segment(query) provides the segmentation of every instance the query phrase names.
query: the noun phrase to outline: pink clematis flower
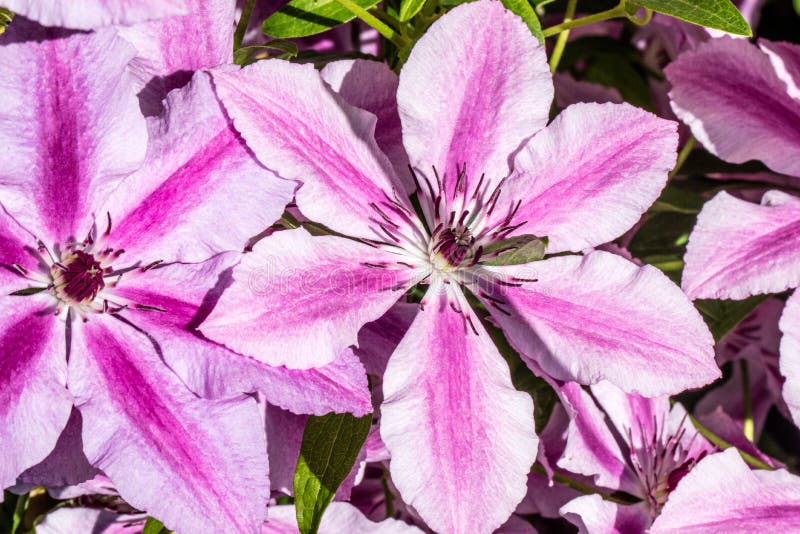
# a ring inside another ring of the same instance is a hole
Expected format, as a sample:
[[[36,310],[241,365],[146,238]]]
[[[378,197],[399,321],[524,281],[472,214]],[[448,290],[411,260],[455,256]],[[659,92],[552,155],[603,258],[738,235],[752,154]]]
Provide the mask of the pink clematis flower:
[[[649,530],[649,534],[676,534],[688,532],[710,533],[715,532],[735,533],[764,532],[796,532],[800,527],[800,478],[782,469],[771,471],[750,469],[735,449],[731,448],[723,452],[711,455],[700,461],[694,469],[681,480]]]
[[[371,410],[364,374],[354,355],[343,350],[330,365],[305,374],[268,366],[204,340],[194,329],[226,280],[226,270],[238,257],[238,251],[279,216],[296,187],[259,165],[225,117],[206,73],[197,73],[188,87],[167,96],[164,115],[147,121],[140,115],[127,65],[135,51],[109,30],[38,43],[12,44],[0,48],[0,89],[6,101],[0,116],[0,143],[6,156],[0,174],[0,418],[0,487],[12,486],[16,480],[60,486],[84,481],[102,470],[129,503],[162,519],[169,526],[185,532],[220,531],[253,532],[261,526],[269,491],[264,432],[256,402],[240,393],[262,389],[271,403],[303,413],[351,410],[362,414]],[[227,399],[202,400],[198,395]]]
[[[203,334],[237,351],[280,366],[315,368],[355,342],[361,325],[379,318],[418,282],[430,284],[419,311],[388,362],[383,380],[380,432],[391,454],[391,475],[405,501],[435,530],[443,532],[485,532],[501,526],[525,494],[527,474],[537,454],[530,397],[512,387],[508,368],[460,286],[476,294],[529,364],[557,378],[592,383],[607,377],[627,389],[653,395],[704,385],[718,376],[709,332],[691,303],[661,272],[604,252],[562,256],[526,265],[486,266],[504,239],[529,234],[549,237],[549,253],[575,252],[607,242],[631,227],[658,195],[675,160],[675,125],[629,105],[589,104],[572,106],[545,128],[553,91],[544,51],[522,21],[497,2],[483,1],[457,7],[435,23],[416,45],[398,80],[382,65],[371,79],[386,84],[384,113],[378,118],[350,104],[365,101],[359,62],[331,66],[321,75],[311,67],[266,60],[239,70],[214,70],[215,87],[235,125],[259,159],[281,176],[304,181],[295,198],[302,213],[341,235],[313,236],[304,229],[279,232],[259,242],[234,270],[232,283],[201,327]],[[390,134],[402,122],[402,143],[413,170],[394,167],[387,153],[401,142]],[[488,30],[468,40],[462,39],[477,23]],[[446,63],[437,60],[442,49],[449,51]]]
[[[640,504],[622,505],[603,500],[599,495],[580,496],[561,507],[561,514],[586,532],[645,532],[681,479],[704,457],[716,449],[692,427],[682,406],[676,403],[671,409],[668,397],[644,398],[634,394],[626,394],[608,382],[601,382],[591,387],[591,395],[574,383],[567,383],[559,388],[560,395],[571,418],[566,445],[558,466],[574,473],[593,477],[599,487],[623,491],[641,499]]]
[[[68,0],[2,0],[2,6],[46,26],[53,26],[83,30],[89,30],[112,25],[126,25],[167,16],[189,13],[185,0],[84,0],[80,1]]]
[[[670,95],[675,111],[707,149],[726,161],[740,163],[753,159],[761,160],[774,171],[800,178],[800,46],[760,40],[760,48],[742,40],[723,38],[714,40],[694,51],[684,54],[665,70],[673,88]],[[688,242],[682,286],[691,298],[742,299],[752,295],[782,292],[800,286],[800,273],[797,250],[800,245],[800,198],[780,191],[767,191],[758,205],[739,199],[725,192],[720,193],[704,206]],[[800,298],[794,294],[789,297],[780,319],[780,371],[786,378],[783,395],[796,423],[800,422]]]

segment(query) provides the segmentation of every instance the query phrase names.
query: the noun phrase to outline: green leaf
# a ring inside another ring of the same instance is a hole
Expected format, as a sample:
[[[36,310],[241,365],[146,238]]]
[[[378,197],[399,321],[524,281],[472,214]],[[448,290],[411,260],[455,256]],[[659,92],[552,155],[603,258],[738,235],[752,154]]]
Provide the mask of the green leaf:
[[[799,16],[800,14],[800,0],[793,0],[793,6],[795,11]]]
[[[534,9],[528,1],[529,0],[501,0],[505,8],[521,17],[528,27],[533,35],[537,38],[542,45],[544,45],[544,37],[539,19]]]
[[[141,534],[159,534],[172,532],[165,528],[162,522],[152,517],[148,517]]]
[[[5,32],[7,26],[12,22],[14,15],[11,11],[5,8],[0,7],[0,36]]]
[[[46,290],[48,287],[30,287],[32,288],[27,288],[12,292],[9,296],[27,296],[36,294]]]
[[[726,300],[696,300],[695,305],[702,314],[716,341],[717,342],[735,327],[751,312],[761,303],[767,299],[771,295],[756,295],[740,301]]]
[[[293,42],[281,39],[274,39],[263,45],[249,46],[237,49],[234,53],[234,63],[243,66],[251,63],[260,59],[265,59],[269,58],[268,51],[277,50],[284,53],[274,57],[281,59],[290,59],[296,57],[299,52],[297,45]],[[252,59],[254,55],[259,52],[267,52],[266,57]]]
[[[349,414],[329,414],[324,416],[311,416],[306,424],[303,435],[300,453],[293,480],[296,511],[298,526],[302,534],[313,534],[317,532],[323,513],[331,501],[339,486],[351,470],[370,429],[372,418],[371,414],[361,418],[356,418]]]
[[[534,235],[526,234],[496,242],[486,247],[483,251],[483,257],[488,258],[479,262],[484,265],[495,266],[515,265],[528,263],[540,260],[544,257],[547,244],[547,238],[541,238]]]
[[[720,30],[734,34],[748,36],[752,36],[752,31],[748,23],[730,0],[635,0],[632,5],[648,8],[697,25]]]
[[[406,22],[412,19],[424,6],[426,0],[403,0],[400,8],[398,17],[401,22]]]
[[[353,13],[341,5],[335,0],[293,0],[287,4],[264,21],[262,27],[263,32],[270,36],[280,38],[298,38],[317,34],[348,22],[354,18]],[[378,4],[378,0],[354,0],[357,4],[365,9],[370,9]]]

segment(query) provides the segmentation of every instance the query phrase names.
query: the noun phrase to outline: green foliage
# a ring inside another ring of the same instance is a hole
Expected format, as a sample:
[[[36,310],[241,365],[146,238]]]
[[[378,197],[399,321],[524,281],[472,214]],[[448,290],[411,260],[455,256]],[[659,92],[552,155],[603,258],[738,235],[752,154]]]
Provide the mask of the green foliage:
[[[403,0],[400,7],[398,18],[401,22],[406,22],[412,19],[424,7],[426,0]]]
[[[637,6],[651,9],[691,23],[740,35],[751,36],[753,31],[733,3],[729,0],[633,0],[629,4],[633,6]]]
[[[142,534],[169,534],[171,531],[165,528],[162,522],[152,517],[148,517],[145,524],[143,529]]]
[[[29,494],[17,495],[8,491],[4,491],[3,501],[0,505],[0,533],[17,534],[22,532],[22,525],[29,502]]]
[[[280,59],[291,59],[297,57],[299,52],[297,45],[293,42],[281,39],[275,39],[263,45],[243,47],[238,49],[234,52],[234,62],[239,65],[243,66],[254,62],[258,60],[273,57]],[[278,51],[283,53],[275,56],[269,56],[269,51]]]
[[[510,238],[490,244],[483,251],[484,256],[489,256],[496,254],[498,255],[480,262],[484,265],[495,266],[500,266],[524,264],[543,259],[547,245],[547,238],[540,238],[534,235],[527,234]]]
[[[311,534],[316,533],[325,510],[333,498],[338,487],[350,472],[365,441],[371,425],[372,415],[357,418],[349,414],[329,414],[324,416],[311,416],[305,426],[298,463],[294,474],[293,483],[298,526],[302,534]]]
[[[0,7],[0,36],[5,32],[7,26],[12,22],[14,15],[11,11],[5,8]]]
[[[262,27],[263,32],[269,36],[283,39],[304,37],[317,34],[345,23],[354,18],[354,14],[335,0],[293,0],[264,21]],[[357,4],[366,9],[373,8],[378,4],[378,0],[353,0]]]
[[[521,17],[528,27],[533,35],[538,39],[541,44],[544,44],[544,37],[539,19],[534,9],[528,1],[529,0],[501,0],[504,6],[510,11]]]

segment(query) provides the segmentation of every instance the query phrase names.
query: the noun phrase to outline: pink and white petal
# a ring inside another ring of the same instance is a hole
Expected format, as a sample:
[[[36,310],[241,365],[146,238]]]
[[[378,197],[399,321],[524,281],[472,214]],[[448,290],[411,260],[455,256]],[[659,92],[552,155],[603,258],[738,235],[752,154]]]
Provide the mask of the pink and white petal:
[[[61,500],[72,499],[83,496],[90,495],[103,495],[120,496],[110,479],[102,472],[98,472],[93,478],[77,485],[58,488],[48,488],[48,492],[54,499]]]
[[[599,494],[581,496],[569,502],[560,509],[561,515],[571,523],[577,526],[580,534],[644,534],[649,526],[651,521],[650,516],[644,504],[622,505],[602,499]]]
[[[125,25],[147,20],[186,13],[187,7],[184,0],[86,0],[80,1],[46,0],[4,0],[3,5],[14,12],[36,21],[45,26],[60,26],[73,29],[90,30],[105,26],[116,25]]]
[[[143,528],[147,516],[141,515],[119,514],[109,510],[80,507],[61,507],[45,515],[43,520],[36,527],[36,533],[41,534],[72,534],[81,533],[104,534],[133,534],[137,528]]]
[[[618,89],[597,83],[580,80],[576,80],[569,72],[556,72],[553,76],[555,91],[555,100],[558,107],[565,108],[573,104],[585,102],[608,103],[615,103],[620,104],[625,102]]]
[[[522,266],[489,268],[490,272],[506,280],[524,279],[520,287],[493,285],[491,298],[505,302],[500,307],[507,312],[493,311],[493,316],[517,351],[554,379],[591,385],[605,379],[629,393],[652,396],[672,394],[710,383],[721,375],[714,359],[713,339],[701,316],[683,293],[660,271],[648,265],[641,267],[617,255],[596,250],[584,256],[560,256]],[[484,297],[488,309],[496,305]]]
[[[30,287],[45,287],[49,281],[49,276],[43,274],[41,282],[26,278],[15,265],[22,267],[28,274],[35,278],[40,278],[36,275],[43,269],[37,253],[32,252],[36,246],[36,238],[22,227],[10,216],[0,206],[0,295],[5,296],[13,292]]]
[[[48,488],[56,488],[75,485],[89,481],[100,472],[90,464],[83,451],[82,432],[82,423],[80,412],[73,408],[66,426],[59,437],[52,451],[43,461],[28,469],[20,475],[18,481]]]
[[[195,71],[233,62],[233,28],[236,16],[236,0],[186,0],[188,10],[186,16],[174,16],[118,29],[121,36],[136,47],[138,53],[129,67],[136,81],[143,110],[146,115],[159,115],[162,109],[161,102],[168,92],[187,83]]]
[[[99,215],[110,213],[113,223],[109,246],[126,250],[125,257],[149,263],[157,260],[191,262],[202,261],[217,253],[230,250],[243,251],[250,239],[272,225],[280,216],[292,198],[297,184],[279,178],[258,163],[225,115],[211,85],[210,75],[198,71],[187,87],[172,92],[166,99],[164,116],[149,119],[150,142],[146,160],[140,169],[122,182]]]
[[[718,194],[703,207],[688,242],[682,281],[683,290],[692,298],[743,299],[751,295],[780,292],[800,285],[800,198],[775,190],[765,194],[760,205],[741,200],[723,191]]]
[[[283,365],[295,369],[308,369],[329,363],[357,340],[357,335],[362,326],[381,317],[420,276],[416,270],[394,265],[400,256],[355,241],[335,236],[312,236],[303,228],[278,232],[258,242],[233,271],[233,283],[223,294],[217,305],[200,327],[203,334],[235,351],[255,358],[271,365]]]
[[[496,183],[510,173],[511,157],[524,141],[546,125],[553,96],[553,85],[544,50],[521,19],[496,2],[481,1],[457,6],[432,25],[415,46],[401,72],[398,90],[398,106],[403,128],[403,141],[412,166],[420,173],[430,176],[432,167],[452,178],[447,194],[453,195],[456,173],[466,164],[469,175],[476,179],[484,172],[489,183]],[[441,50],[447,50],[448,61],[441,61]],[[476,26],[484,30],[475,33]]]
[[[786,85],[788,94],[793,98],[800,101],[800,46],[786,42],[775,42],[764,39],[760,39],[758,43],[762,51],[768,55],[772,65],[777,75]]]
[[[77,323],[73,329],[73,348],[70,359],[68,384],[83,418],[84,449],[91,463],[106,472],[128,504],[162,520],[169,529],[190,532],[218,531],[257,532],[264,517],[269,491],[265,433],[257,405],[252,398],[240,397],[217,401],[202,400],[193,395],[161,360],[154,342],[131,325],[113,317],[101,317],[86,323]]]
[[[641,493],[636,476],[628,466],[624,455],[605,418],[605,414],[600,410],[587,392],[583,390],[579,384],[567,381],[559,390],[559,394],[571,420],[568,429],[566,447],[557,464],[563,469],[580,475],[593,476],[597,485],[614,490],[621,490],[637,496]]]
[[[144,158],[147,140],[146,126],[137,104],[131,78],[125,69],[135,50],[110,30],[38,43],[21,43],[0,47],[0,89],[4,103],[0,115],[0,143],[6,155],[0,173],[3,190],[1,203],[16,220],[50,245],[72,238],[83,238],[93,223],[93,212],[115,184],[138,167]]]
[[[148,333],[161,346],[164,360],[193,392],[205,398],[225,398],[245,392],[261,391],[270,403],[294,412],[321,415],[331,412],[348,412],[361,416],[372,411],[367,380],[363,366],[349,347],[328,364],[314,369],[298,370],[270,366],[253,358],[241,355],[203,337],[196,328],[215,306],[223,290],[231,284],[231,267],[239,258],[239,254],[223,254],[200,264],[175,264],[148,271],[142,275],[128,279],[115,290],[115,295],[130,302],[165,310],[161,312],[138,310],[134,304],[125,312],[130,321]]]
[[[489,532],[503,524],[525,495],[527,475],[536,458],[538,441],[534,431],[532,402],[530,396],[513,388],[507,364],[464,298],[441,283],[429,287],[424,311],[420,311],[390,360],[384,376],[383,388],[385,399],[381,407],[381,435],[391,454],[390,472],[404,501],[415,509],[432,529],[439,532]],[[462,311],[458,313],[450,306],[450,299]]]
[[[373,522],[366,517],[354,506],[346,502],[332,502],[324,513],[319,529],[319,534],[339,534],[343,533],[354,534],[408,534],[423,533],[420,529],[395,519],[389,518],[379,522]],[[269,507],[269,520],[263,525],[262,534],[300,534],[297,527],[296,512],[293,504]]]
[[[366,324],[358,333],[357,347],[354,351],[364,365],[367,373],[382,378],[390,357],[406,333],[419,309],[417,304],[399,301],[377,320]]]
[[[795,424],[800,425],[800,295],[795,291],[788,299],[779,323],[779,327],[783,335],[780,344],[780,372],[786,379],[783,388],[783,398],[788,407]]]
[[[673,109],[679,117],[690,126],[694,135],[708,150],[726,161],[740,163],[755,159],[762,161],[774,171],[800,177],[800,100],[793,99],[787,91],[787,84],[777,75],[768,55],[746,40],[724,37],[719,39],[713,39],[696,50],[684,53],[664,70],[672,86],[670,94]]]
[[[65,324],[54,316],[49,297],[40,295],[22,297],[3,295],[0,299],[0,416],[0,448],[3,452],[3,460],[0,464],[0,488],[11,487],[22,472],[45,459],[55,446],[69,418],[72,405],[72,398],[66,388],[66,341]]]
[[[384,63],[370,60],[353,59],[335,61],[327,64],[321,71],[322,79],[349,104],[373,113],[377,118],[375,137],[377,144],[390,160],[407,194],[413,193],[415,185],[407,169],[409,161],[403,143],[402,130],[397,101],[398,76]]]
[[[608,381],[601,381],[591,387],[592,394],[607,415],[619,434],[625,438],[631,437],[634,448],[640,448],[651,442],[665,424],[670,414],[670,402],[668,396],[650,397],[645,397],[635,394],[628,394]]]
[[[659,516],[655,520],[649,532],[655,534],[695,532],[700,533],[724,532],[729,534],[756,532],[792,532],[800,530],[800,478],[782,469],[771,471],[761,470],[753,471],[744,462],[734,447],[722,452],[706,457],[691,470],[671,493]]]
[[[277,491],[289,495],[293,495],[293,477],[296,470],[304,429],[309,416],[295,414],[267,403],[265,422],[268,444],[269,470],[271,491]]]
[[[571,251],[575,252],[600,245],[612,240],[631,228],[658,197],[676,160],[677,124],[627,104],[613,104],[581,103],[568,107],[545,129],[532,138],[517,155],[514,163],[515,173],[504,186],[498,204],[511,204],[522,201],[513,223],[527,222],[515,233],[531,233],[549,238],[548,253]],[[502,217],[507,214],[501,211],[498,215]]]
[[[261,162],[284,178],[304,182],[297,194],[297,204],[307,217],[345,235],[374,238],[377,224],[370,219],[379,216],[370,209],[370,203],[380,204],[393,197],[393,191],[399,183],[388,159],[379,149],[374,137],[376,119],[374,115],[349,105],[325,83],[312,65],[301,65],[280,61],[261,61],[241,69],[215,69],[213,75],[215,88],[236,128]]]

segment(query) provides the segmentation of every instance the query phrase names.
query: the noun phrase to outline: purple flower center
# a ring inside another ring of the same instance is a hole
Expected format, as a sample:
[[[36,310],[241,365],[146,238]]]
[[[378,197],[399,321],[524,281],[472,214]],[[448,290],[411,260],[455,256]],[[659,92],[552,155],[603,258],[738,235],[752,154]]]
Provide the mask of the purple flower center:
[[[77,250],[71,253],[63,262],[54,264],[51,268],[51,272],[53,279],[53,285],[56,296],[61,300],[68,303],[88,303],[94,300],[97,295],[105,286],[104,276],[105,272],[101,263],[93,255],[81,250]]]
[[[432,253],[438,255],[448,263],[451,267],[458,267],[467,259],[472,257],[475,239],[469,229],[462,224],[459,224],[453,228],[448,227],[441,230],[432,237]]]

